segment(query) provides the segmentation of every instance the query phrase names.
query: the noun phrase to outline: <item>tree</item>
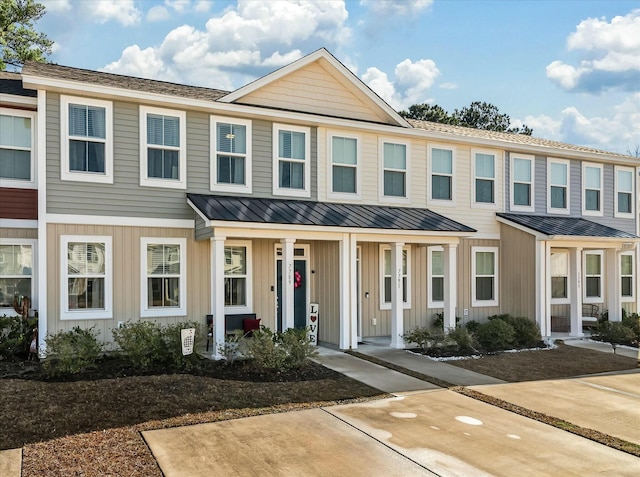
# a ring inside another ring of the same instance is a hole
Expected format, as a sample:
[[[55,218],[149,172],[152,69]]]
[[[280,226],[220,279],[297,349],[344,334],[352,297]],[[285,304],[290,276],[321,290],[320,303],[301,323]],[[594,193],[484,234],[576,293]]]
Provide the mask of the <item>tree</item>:
[[[409,111],[401,111],[400,115],[406,118],[408,118],[446,124],[457,124],[457,120],[441,107],[438,105],[430,105],[425,103],[423,104],[416,104],[409,107]]]
[[[5,71],[8,65],[19,69],[27,60],[42,62],[46,62],[46,55],[51,54],[52,41],[48,39],[45,34],[35,31],[33,24],[45,14],[45,7],[33,0],[0,0],[0,71]]]
[[[627,151],[627,155],[632,156],[638,158],[640,158],[640,145],[637,145],[633,148],[635,149],[628,148]]]

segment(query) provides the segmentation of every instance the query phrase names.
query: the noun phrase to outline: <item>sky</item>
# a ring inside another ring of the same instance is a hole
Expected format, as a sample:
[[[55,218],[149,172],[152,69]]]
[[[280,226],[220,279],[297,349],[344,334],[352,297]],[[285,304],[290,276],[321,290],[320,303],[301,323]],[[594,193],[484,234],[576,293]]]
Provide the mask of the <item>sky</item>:
[[[39,0],[48,10],[36,27],[55,42],[51,61],[63,65],[228,90],[234,90],[323,46],[395,109],[402,110],[419,103],[438,104],[450,113],[478,101],[487,101],[511,117],[512,126],[529,125],[534,136],[621,153],[633,152],[640,148],[640,0],[247,0],[229,1],[207,0]]]

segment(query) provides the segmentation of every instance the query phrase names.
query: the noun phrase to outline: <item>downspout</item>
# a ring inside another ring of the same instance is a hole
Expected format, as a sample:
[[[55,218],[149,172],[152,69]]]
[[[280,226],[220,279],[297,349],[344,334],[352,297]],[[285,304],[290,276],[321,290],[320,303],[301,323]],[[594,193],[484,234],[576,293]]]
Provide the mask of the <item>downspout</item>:
[[[37,97],[37,131],[36,142],[38,202],[38,243],[37,247],[38,273],[37,283],[38,295],[38,310],[39,316],[38,327],[39,357],[46,358],[46,343],[48,314],[47,266],[48,255],[47,238],[46,167],[47,159],[46,136],[46,90],[38,90]]]

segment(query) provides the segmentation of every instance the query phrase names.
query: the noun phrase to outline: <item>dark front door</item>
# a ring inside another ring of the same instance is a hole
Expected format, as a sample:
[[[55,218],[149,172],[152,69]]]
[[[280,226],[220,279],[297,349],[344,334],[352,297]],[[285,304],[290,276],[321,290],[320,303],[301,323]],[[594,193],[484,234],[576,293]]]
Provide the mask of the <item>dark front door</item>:
[[[294,328],[302,328],[306,326],[307,310],[307,274],[306,272],[307,264],[306,260],[294,260]],[[282,301],[282,259],[277,259],[277,326],[279,331],[283,331],[282,313],[282,309],[281,305]]]

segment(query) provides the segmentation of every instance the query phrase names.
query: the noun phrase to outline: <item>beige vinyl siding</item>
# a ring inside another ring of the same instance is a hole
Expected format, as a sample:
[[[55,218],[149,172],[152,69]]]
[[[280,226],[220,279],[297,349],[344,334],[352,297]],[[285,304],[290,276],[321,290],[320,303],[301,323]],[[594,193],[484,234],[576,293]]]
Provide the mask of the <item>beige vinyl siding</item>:
[[[99,339],[106,343],[113,341],[111,331],[116,326],[118,321],[139,321],[141,303],[140,290],[141,270],[140,237],[158,237],[187,238],[187,317],[174,317],[148,318],[148,320],[163,324],[175,323],[187,320],[194,320],[203,323],[210,307],[209,295],[210,291],[210,269],[209,241],[195,242],[192,229],[174,229],[135,227],[50,224],[46,227],[49,254],[47,258],[47,282],[49,291],[47,298],[47,326],[50,334],[62,330],[67,331],[78,325],[84,329],[93,326],[100,332]],[[59,320],[61,293],[66,293],[66,285],[60,282],[60,268],[64,263],[60,253],[61,235],[84,235],[111,236],[113,241],[113,319],[85,320]]]
[[[622,302],[622,307],[628,315],[635,313],[638,311],[635,302]]]
[[[253,312],[256,313],[256,317],[262,319],[261,324],[273,330],[276,330],[276,290],[275,251],[276,240],[258,239],[252,240],[253,270]]]
[[[364,94],[360,92],[344,78],[334,76],[318,62],[313,63],[255,91],[239,99],[237,103],[256,105],[288,110],[299,111],[339,117],[345,117],[376,122],[387,122],[387,116],[377,109],[372,107]]]
[[[501,230],[502,246],[500,252],[500,261],[501,283],[500,287],[501,297],[501,312],[517,316],[523,316],[535,321],[537,317],[535,304],[536,292],[536,265],[535,236],[501,223]]]
[[[496,240],[472,239],[462,239],[457,248],[458,252],[457,257],[457,281],[458,285],[457,292],[457,311],[456,315],[462,319],[459,324],[463,325],[470,321],[485,321],[488,316],[500,313],[501,305],[504,298],[501,285],[507,278],[503,276],[501,268],[502,262],[500,242]],[[472,247],[500,247],[498,251],[499,261],[498,294],[499,306],[493,307],[472,307]],[[464,309],[468,309],[469,314],[464,317]]]
[[[341,274],[339,268],[339,243],[335,241],[316,241],[312,243],[312,253],[311,270],[315,270],[314,277],[315,285],[311,291],[311,301],[319,304],[319,317],[318,340],[322,342],[339,345],[340,339],[340,286]]]
[[[23,239],[38,239],[38,230],[30,228],[0,228],[0,238],[5,239],[5,238],[12,239],[10,238]]]

